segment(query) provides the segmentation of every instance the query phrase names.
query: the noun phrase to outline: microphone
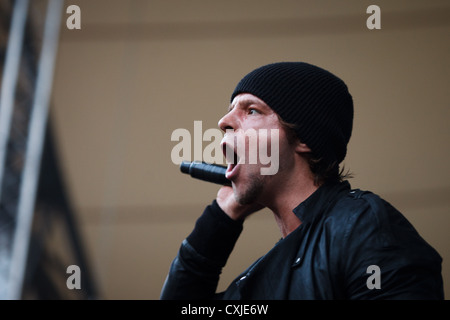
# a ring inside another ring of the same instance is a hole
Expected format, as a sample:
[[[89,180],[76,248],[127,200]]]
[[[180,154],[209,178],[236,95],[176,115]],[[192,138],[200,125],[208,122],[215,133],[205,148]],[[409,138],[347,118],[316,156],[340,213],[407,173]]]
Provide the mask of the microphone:
[[[182,173],[189,174],[191,177],[205,181],[223,185],[231,186],[231,181],[225,177],[225,173],[227,168],[224,166],[197,161],[192,162],[188,161],[183,161],[180,165],[180,169]]]

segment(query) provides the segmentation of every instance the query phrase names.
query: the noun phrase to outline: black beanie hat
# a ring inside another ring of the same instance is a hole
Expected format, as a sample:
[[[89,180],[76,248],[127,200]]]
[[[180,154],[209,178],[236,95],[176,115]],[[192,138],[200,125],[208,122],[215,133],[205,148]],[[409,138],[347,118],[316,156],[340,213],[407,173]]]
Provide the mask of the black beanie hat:
[[[239,82],[231,96],[231,102],[239,93],[250,93],[261,99],[270,107],[286,122],[296,125],[295,131],[299,139],[309,147],[314,155],[330,164],[338,165],[345,157],[347,150],[347,145],[351,136],[353,120],[353,101],[345,83],[330,72],[316,66],[302,62],[279,62],[260,67],[249,73]]]

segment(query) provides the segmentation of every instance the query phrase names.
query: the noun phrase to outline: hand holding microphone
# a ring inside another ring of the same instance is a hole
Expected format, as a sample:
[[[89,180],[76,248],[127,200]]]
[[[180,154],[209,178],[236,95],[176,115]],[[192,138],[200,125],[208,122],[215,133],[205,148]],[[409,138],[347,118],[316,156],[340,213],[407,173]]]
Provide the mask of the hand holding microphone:
[[[214,183],[225,186],[231,186],[231,181],[225,177],[226,167],[214,164],[208,164],[204,162],[197,162],[183,161],[180,166],[181,172],[188,174],[192,177],[201,180]],[[223,187],[219,189],[216,200],[224,212],[233,220],[244,220],[249,215],[264,208],[264,205],[255,202],[250,204],[242,205],[237,202],[232,189]]]

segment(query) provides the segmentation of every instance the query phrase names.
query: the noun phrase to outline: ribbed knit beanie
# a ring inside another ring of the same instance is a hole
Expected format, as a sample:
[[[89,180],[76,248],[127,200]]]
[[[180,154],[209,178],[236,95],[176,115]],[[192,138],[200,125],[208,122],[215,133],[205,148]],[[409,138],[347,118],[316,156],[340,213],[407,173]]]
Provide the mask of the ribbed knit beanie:
[[[339,164],[346,156],[348,143],[352,132],[353,120],[353,100],[345,83],[339,78],[328,71],[316,66],[302,62],[279,62],[260,67],[247,74],[238,84],[232,94],[231,101],[240,93],[250,93],[261,99],[270,107],[286,122],[296,125],[295,131],[300,141],[307,144],[315,156],[322,159],[330,164]]]

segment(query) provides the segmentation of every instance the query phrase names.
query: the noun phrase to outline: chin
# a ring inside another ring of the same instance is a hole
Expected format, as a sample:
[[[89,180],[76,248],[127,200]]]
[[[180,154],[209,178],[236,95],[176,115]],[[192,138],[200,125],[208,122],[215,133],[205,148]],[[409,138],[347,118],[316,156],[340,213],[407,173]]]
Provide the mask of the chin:
[[[258,175],[251,175],[247,181],[242,181],[237,183],[233,183],[233,187],[234,193],[236,200],[239,204],[244,205],[254,203],[259,200],[260,196],[263,192],[264,188],[264,183],[263,179],[261,175],[257,174]]]

